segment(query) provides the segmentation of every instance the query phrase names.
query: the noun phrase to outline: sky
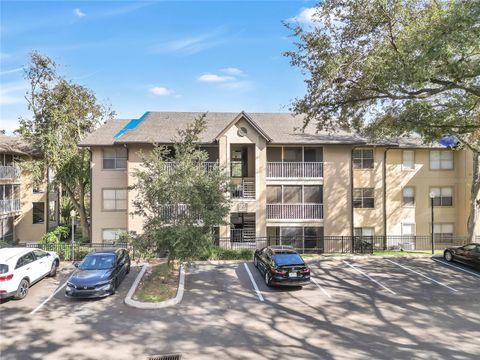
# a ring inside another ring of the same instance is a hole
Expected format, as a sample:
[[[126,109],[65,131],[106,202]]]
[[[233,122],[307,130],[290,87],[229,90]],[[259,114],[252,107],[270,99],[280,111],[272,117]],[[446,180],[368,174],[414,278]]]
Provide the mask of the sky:
[[[294,40],[282,21],[310,24],[315,1],[42,1],[0,0],[0,128],[10,133],[18,126],[18,117],[30,117],[23,95],[28,88],[23,76],[23,66],[28,65],[30,51],[36,50],[54,59],[59,65],[58,72],[68,79],[92,89],[101,103],[110,104],[118,118],[137,118],[147,111],[261,111],[270,112],[287,111],[293,99],[305,93],[304,79],[299,69],[291,66],[283,52],[294,49]]]

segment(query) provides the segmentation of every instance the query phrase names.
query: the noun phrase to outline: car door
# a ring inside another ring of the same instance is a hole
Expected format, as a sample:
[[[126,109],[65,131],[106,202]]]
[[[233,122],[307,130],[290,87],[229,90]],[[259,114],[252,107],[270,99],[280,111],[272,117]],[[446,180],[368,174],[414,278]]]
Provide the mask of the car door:
[[[36,281],[42,276],[41,272],[38,268],[38,264],[36,264],[36,259],[33,252],[29,252],[18,259],[15,270],[17,274],[18,272],[19,278],[23,278],[28,277],[30,280],[30,284]]]
[[[51,264],[50,258],[48,253],[42,250],[34,250],[33,252],[35,256],[38,268],[38,270],[42,275],[40,276],[45,276],[46,274],[50,272]]]
[[[117,263],[119,274],[119,278],[122,279],[125,277],[126,271],[125,261],[126,259],[125,254],[123,250],[120,250],[118,253],[118,258]]]
[[[477,267],[480,268],[480,245],[477,245],[475,249],[472,252],[472,260],[473,260],[472,264]]]
[[[271,255],[272,251],[270,249],[266,248],[265,248],[261,255],[262,259],[262,273],[264,273],[268,271],[271,261]]]
[[[473,252],[476,248],[476,244],[468,244],[459,249],[458,256],[457,254],[458,259],[462,262],[469,263],[473,263]]]

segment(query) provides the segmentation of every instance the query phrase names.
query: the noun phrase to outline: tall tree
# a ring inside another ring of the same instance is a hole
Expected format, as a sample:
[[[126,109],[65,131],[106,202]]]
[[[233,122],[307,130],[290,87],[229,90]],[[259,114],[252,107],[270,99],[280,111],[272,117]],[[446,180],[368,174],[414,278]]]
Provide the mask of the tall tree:
[[[306,76],[307,90],[305,96],[294,101],[293,111],[306,114],[306,122],[316,121],[318,128],[332,130],[339,128],[353,129],[373,138],[387,138],[417,133],[429,144],[448,135],[458,140],[458,148],[468,148],[473,154],[473,170],[470,211],[468,222],[469,237],[473,240],[475,224],[479,221],[480,197],[480,1],[404,0],[323,0],[317,5],[312,24],[307,26],[287,24],[296,38],[296,50],[284,53],[290,58],[292,65],[300,67]]]
[[[25,97],[29,109],[32,113],[32,118],[20,118],[20,126],[17,132],[30,142],[43,155],[40,162],[33,163],[33,173],[40,174],[45,174],[48,168],[54,175],[54,185],[59,185],[65,190],[72,202],[79,216],[83,236],[88,237],[90,233],[89,216],[90,159],[88,150],[78,148],[78,143],[104,120],[114,115],[107,106],[99,104],[94,93],[90,90],[80,85],[70,82],[57,73],[57,67],[53,59],[34,51],[31,55],[31,62],[25,69],[25,78],[29,82],[30,88]]]
[[[207,169],[204,164],[208,157],[207,153],[198,147],[199,137],[205,127],[205,114],[197,119],[185,129],[178,131],[178,135],[174,142],[173,150],[165,146],[155,146],[150,154],[144,154],[142,168],[134,173],[138,183],[133,187],[138,191],[138,195],[134,203],[135,207],[135,213],[144,217],[144,232],[137,240],[137,245],[144,249],[169,250],[169,261],[174,259],[189,260],[199,255],[201,251],[213,244],[213,228],[224,223],[229,211],[229,202],[226,196],[229,184],[228,178],[223,170],[217,167],[213,169]]]

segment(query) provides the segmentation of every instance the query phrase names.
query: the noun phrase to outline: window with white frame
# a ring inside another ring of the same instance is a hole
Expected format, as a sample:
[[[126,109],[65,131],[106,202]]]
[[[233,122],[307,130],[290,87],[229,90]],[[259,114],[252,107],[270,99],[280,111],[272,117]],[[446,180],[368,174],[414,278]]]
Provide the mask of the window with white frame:
[[[430,152],[430,168],[433,170],[451,170],[454,168],[453,151],[449,150],[436,150]]]
[[[449,223],[441,223],[439,224],[434,224],[434,237],[436,241],[447,242],[452,242],[453,240],[454,232],[454,228],[453,224]]]
[[[404,150],[402,154],[402,169],[405,170],[413,170],[415,167],[414,154],[415,154],[413,150]]]
[[[102,232],[102,239],[104,243],[111,244],[115,244],[120,238],[121,234],[126,232],[126,229],[103,229]]]
[[[435,196],[433,200],[433,205],[436,206],[453,206],[453,188],[451,187],[434,187],[436,188],[431,188],[431,193],[432,191],[435,195]]]
[[[111,211],[118,210],[127,210],[127,189],[103,189],[103,210]]]
[[[127,169],[127,148],[123,147],[119,147],[117,148],[107,148],[103,149],[103,169]]]
[[[414,236],[415,234],[415,224],[413,223],[402,223],[402,236]]]
[[[354,236],[374,236],[375,234],[374,228],[372,227],[357,227],[355,228],[354,229]]]
[[[353,207],[356,208],[374,208],[374,188],[355,188],[353,191]]]
[[[403,188],[403,205],[406,206],[414,206],[415,204],[415,189],[412,187],[407,187]]]
[[[353,168],[356,169],[370,169],[374,167],[374,158],[373,149],[358,149],[353,151],[352,161],[353,163]]]

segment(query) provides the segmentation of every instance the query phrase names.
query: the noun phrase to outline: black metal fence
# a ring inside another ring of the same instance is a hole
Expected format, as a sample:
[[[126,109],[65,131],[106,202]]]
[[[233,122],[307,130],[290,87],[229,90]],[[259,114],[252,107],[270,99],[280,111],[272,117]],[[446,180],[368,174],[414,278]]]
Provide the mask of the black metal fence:
[[[73,261],[74,260],[81,260],[89,253],[95,250],[109,249],[116,248],[125,248],[129,250],[130,254],[134,259],[135,253],[133,247],[126,243],[117,243],[113,245],[104,243],[89,243],[85,244],[75,243],[73,246],[69,243],[62,243],[42,244],[34,244],[28,243],[24,245],[27,247],[34,248],[38,248],[47,251],[52,251],[56,252],[59,256],[61,260]]]
[[[284,245],[291,246],[298,251],[304,253],[353,253],[364,254],[373,253],[373,251],[430,251],[432,248],[432,236],[337,236],[310,237],[264,237],[252,239],[249,241],[234,241],[229,238],[223,238],[217,239],[216,245],[229,249],[245,249],[243,248],[256,249],[276,245]],[[467,236],[435,236],[434,241],[434,246],[435,250],[443,250],[448,247],[453,246],[460,246],[469,242]],[[477,237],[477,241],[480,241],[480,237]]]

